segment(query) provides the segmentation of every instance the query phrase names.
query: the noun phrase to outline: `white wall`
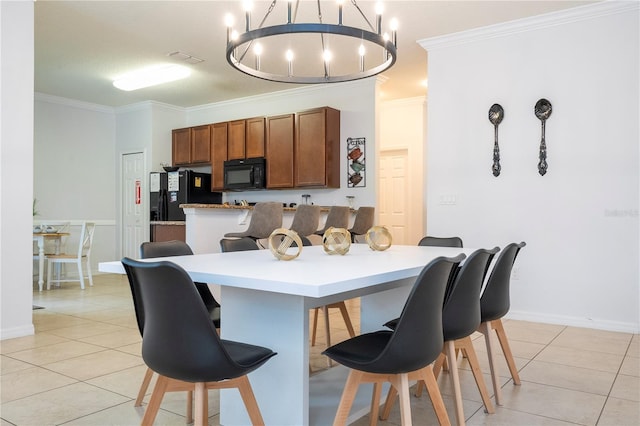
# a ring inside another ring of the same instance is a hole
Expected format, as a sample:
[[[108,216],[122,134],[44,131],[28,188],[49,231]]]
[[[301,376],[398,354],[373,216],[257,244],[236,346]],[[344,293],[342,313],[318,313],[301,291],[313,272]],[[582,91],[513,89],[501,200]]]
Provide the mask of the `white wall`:
[[[32,316],[31,259],[32,245],[28,238],[31,231],[32,218],[31,214],[33,194],[33,102],[34,54],[33,2],[26,1],[16,2],[2,1],[0,5],[0,118],[0,339],[33,334]]]
[[[36,208],[38,215],[32,218],[35,223],[42,221],[71,221],[73,234],[78,234],[83,220],[97,223],[92,252],[92,271],[97,272],[97,265],[100,261],[113,260],[115,253],[116,208],[114,202],[116,191],[114,184],[116,177],[112,160],[115,152],[115,117],[113,108],[40,94],[35,94],[34,117],[33,181],[34,197],[37,201]],[[67,251],[79,240],[75,235],[68,240]]]
[[[639,314],[639,69],[638,2],[604,2],[591,6],[420,42],[429,54],[428,166],[427,201],[429,233],[461,236],[468,247],[490,247],[523,240],[528,242],[517,261],[517,268],[512,285],[511,317],[633,332],[640,331]],[[537,100],[544,97],[553,103],[553,113],[547,122],[548,172],[543,178],[537,171],[541,126],[533,111]],[[488,120],[488,108],[494,103],[501,103],[506,113],[499,130],[503,174],[496,178],[491,175],[493,127]],[[441,205],[441,197],[455,196],[455,205]]]

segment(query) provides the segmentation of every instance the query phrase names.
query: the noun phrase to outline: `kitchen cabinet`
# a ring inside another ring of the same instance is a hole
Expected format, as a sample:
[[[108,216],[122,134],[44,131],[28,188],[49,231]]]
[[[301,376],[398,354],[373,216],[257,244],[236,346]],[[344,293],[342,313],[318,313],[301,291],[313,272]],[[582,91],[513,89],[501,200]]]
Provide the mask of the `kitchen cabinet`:
[[[313,187],[340,188],[340,111],[327,107],[310,110],[296,113],[296,133],[294,155],[294,187]]]
[[[265,117],[257,117],[255,118],[247,119],[246,122],[245,156],[245,158],[259,158],[265,156]]]
[[[151,241],[156,242],[169,241],[176,240],[186,242],[186,228],[184,223],[178,224],[166,223],[168,224],[151,224]]]
[[[265,120],[262,116],[250,119],[233,121],[228,123],[228,160],[265,157]]]
[[[295,118],[294,113],[266,118],[266,170],[266,185],[268,189],[283,188],[292,188],[294,184],[293,169],[294,171],[294,158]]]
[[[246,124],[246,120],[237,120],[235,121],[228,122],[227,158],[228,160],[241,159],[245,159],[245,144]]]
[[[209,163],[211,154],[211,132],[210,125],[204,125],[189,128],[177,129],[172,131],[172,151],[173,165],[178,166]]]
[[[223,122],[221,123],[212,124],[212,145],[211,166],[212,170],[211,190],[216,191],[223,190],[224,182],[224,163],[227,159],[228,137],[228,122]]]
[[[181,129],[174,129],[172,132],[172,157],[173,165],[177,166],[190,164],[191,160],[191,143],[190,128],[185,128]]]

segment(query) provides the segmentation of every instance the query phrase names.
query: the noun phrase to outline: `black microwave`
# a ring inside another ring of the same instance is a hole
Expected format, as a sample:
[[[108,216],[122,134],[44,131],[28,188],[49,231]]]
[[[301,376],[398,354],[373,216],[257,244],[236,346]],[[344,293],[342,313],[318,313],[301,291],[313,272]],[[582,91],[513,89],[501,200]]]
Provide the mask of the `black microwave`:
[[[224,189],[237,191],[259,189],[265,189],[265,158],[250,158],[248,159],[229,160],[224,162]]]

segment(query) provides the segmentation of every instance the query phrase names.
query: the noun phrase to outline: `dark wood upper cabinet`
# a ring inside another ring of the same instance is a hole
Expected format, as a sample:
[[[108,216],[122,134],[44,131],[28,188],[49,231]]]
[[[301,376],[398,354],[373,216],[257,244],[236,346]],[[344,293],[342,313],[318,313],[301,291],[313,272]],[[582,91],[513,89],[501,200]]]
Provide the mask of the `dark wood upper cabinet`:
[[[211,154],[211,132],[210,125],[205,125],[188,128],[176,129],[172,131],[172,161],[174,166],[200,164],[209,163]]]
[[[172,132],[172,161],[174,166],[186,165],[191,163],[191,143],[190,128],[184,128],[182,129],[174,129]]]
[[[245,144],[246,124],[246,120],[236,120],[228,123],[228,127],[227,154],[228,160],[241,159],[245,159]]]
[[[191,164],[208,163],[211,158],[211,125],[201,125],[203,126],[191,127]]]
[[[266,120],[267,133],[266,144],[266,180],[267,188],[290,188],[294,187],[293,168],[294,157],[295,119],[294,113],[280,116],[268,117]]]
[[[245,158],[257,158],[265,156],[265,117],[257,117],[256,118],[246,119]]]
[[[296,133],[294,155],[295,187],[317,187],[340,188],[340,111],[327,107],[315,109],[296,113]]]
[[[211,187],[212,191],[218,191],[223,190],[224,182],[224,163],[227,159],[227,153],[228,123],[226,122],[212,124],[212,147],[211,164],[212,172]]]

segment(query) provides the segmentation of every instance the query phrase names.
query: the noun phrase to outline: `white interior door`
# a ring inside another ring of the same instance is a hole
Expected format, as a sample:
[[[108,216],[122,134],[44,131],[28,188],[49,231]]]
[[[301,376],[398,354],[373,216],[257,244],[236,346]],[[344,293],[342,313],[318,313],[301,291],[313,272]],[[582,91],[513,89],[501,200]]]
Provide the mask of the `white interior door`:
[[[379,224],[387,227],[392,234],[393,244],[409,244],[409,202],[408,197],[409,189],[407,173],[408,165],[408,157],[407,150],[404,149],[400,150],[384,151],[380,152],[379,175],[379,217],[378,215]]]
[[[121,249],[123,256],[135,258],[139,258],[139,248],[144,239],[144,215],[148,210],[145,194],[146,194],[146,187],[144,178],[144,155],[141,151],[136,153],[131,153],[123,154],[122,159],[122,187],[121,191],[122,197],[121,203],[122,207],[122,228]]]

